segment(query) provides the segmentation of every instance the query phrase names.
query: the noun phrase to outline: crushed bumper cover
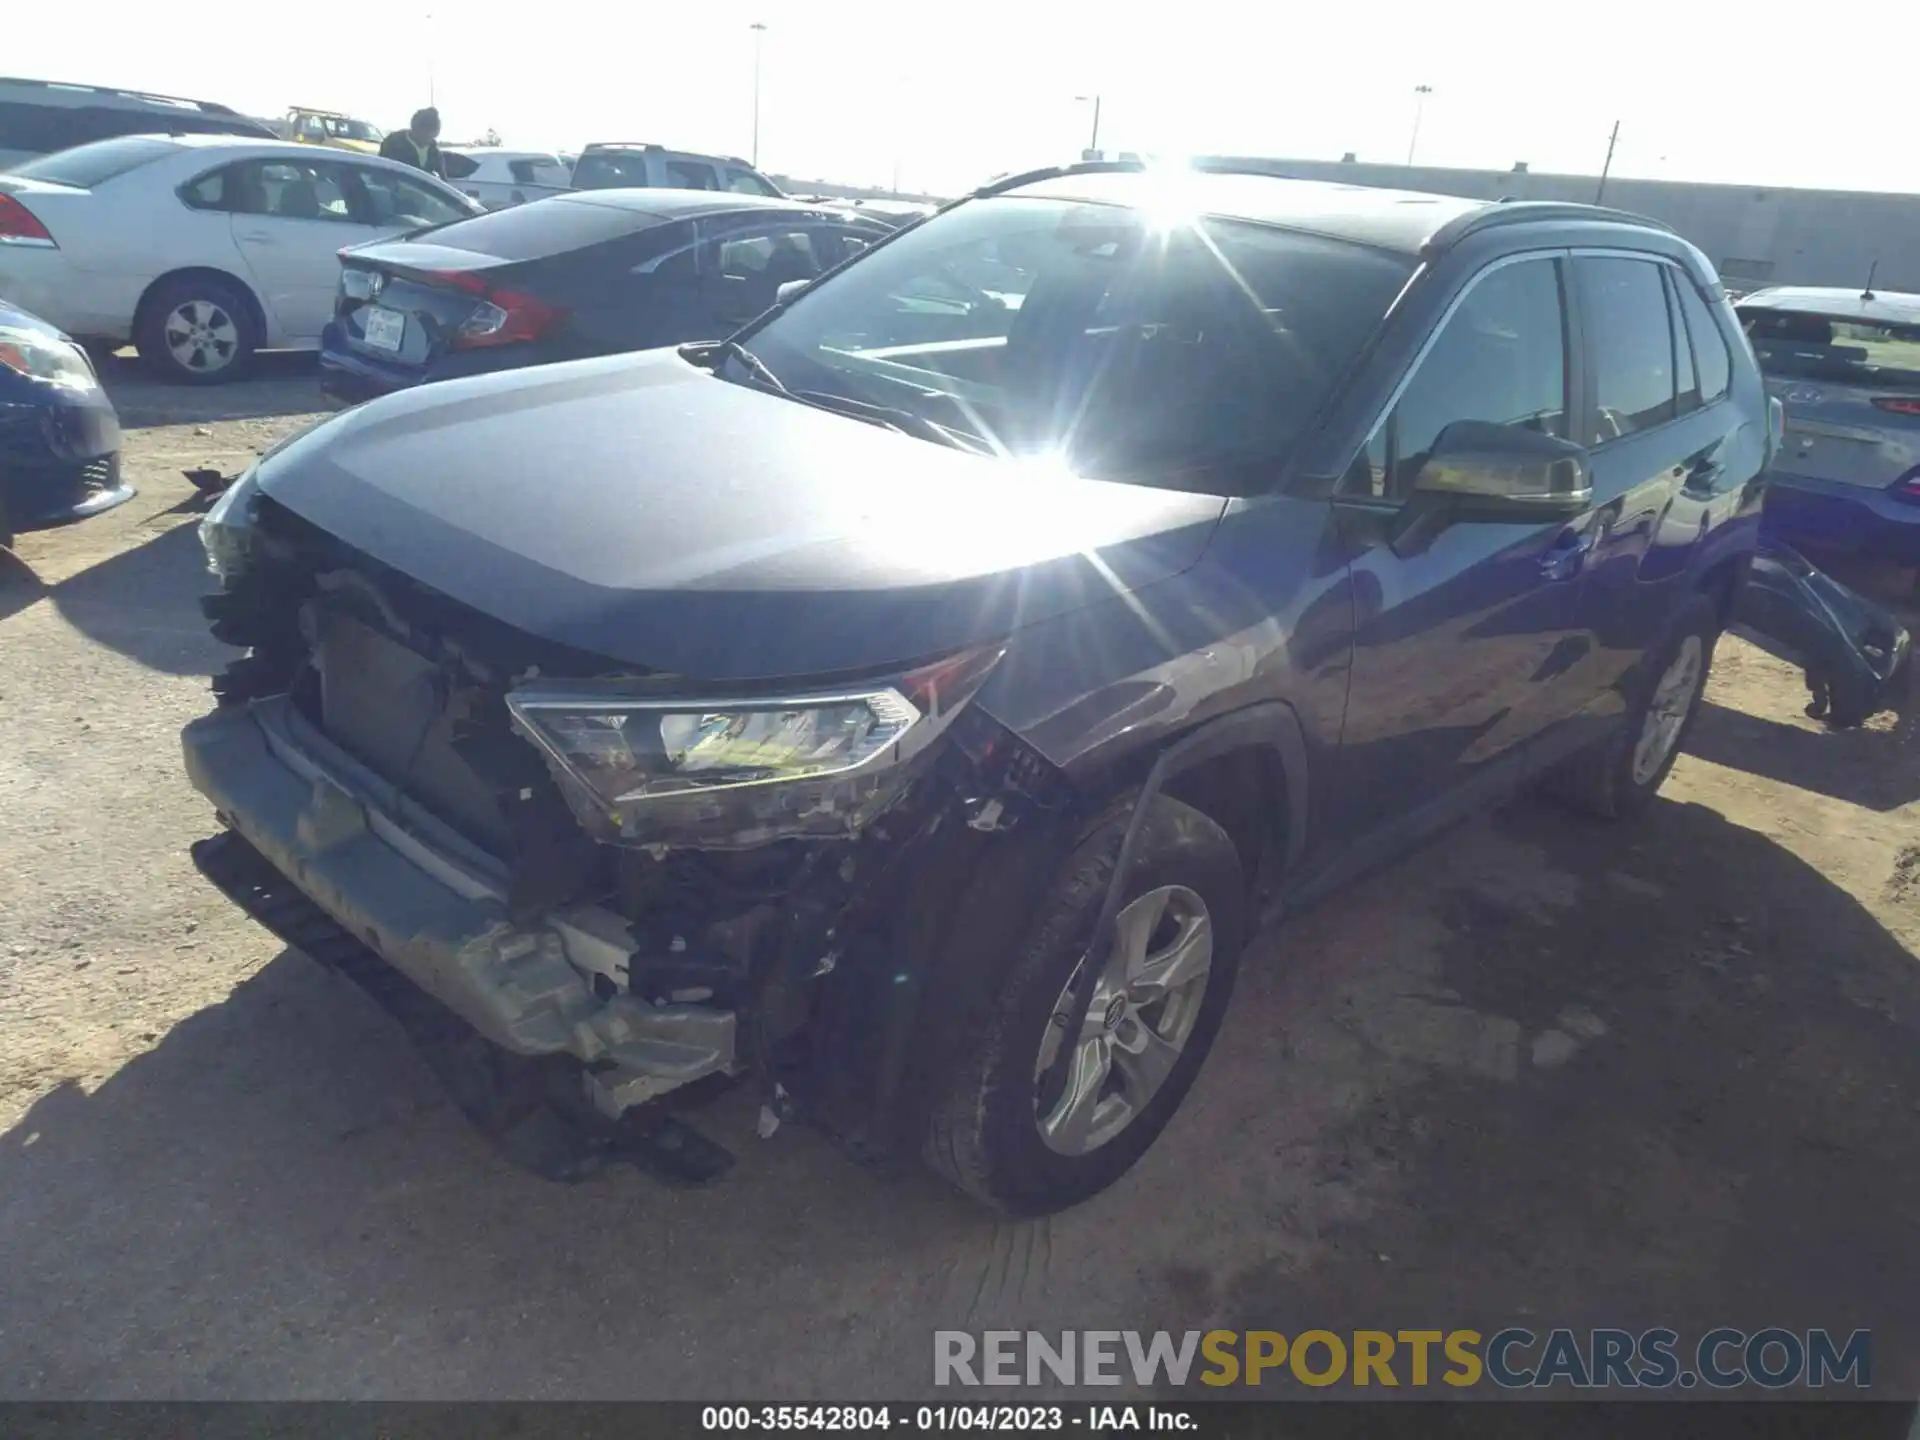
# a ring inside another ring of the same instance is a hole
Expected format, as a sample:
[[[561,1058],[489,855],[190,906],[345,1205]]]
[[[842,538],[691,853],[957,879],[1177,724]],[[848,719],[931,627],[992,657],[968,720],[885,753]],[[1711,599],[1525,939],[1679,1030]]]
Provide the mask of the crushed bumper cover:
[[[523,1056],[568,1055],[588,1066],[588,1091],[609,1116],[715,1072],[735,1073],[735,1017],[730,1011],[694,1004],[654,1005],[627,992],[625,980],[634,954],[624,921],[594,906],[575,906],[545,916],[537,926],[519,927],[506,920],[504,867],[333,745],[304,720],[284,696],[217,711],[187,725],[182,737],[187,774],[226,824],[342,928],[501,1049]]]

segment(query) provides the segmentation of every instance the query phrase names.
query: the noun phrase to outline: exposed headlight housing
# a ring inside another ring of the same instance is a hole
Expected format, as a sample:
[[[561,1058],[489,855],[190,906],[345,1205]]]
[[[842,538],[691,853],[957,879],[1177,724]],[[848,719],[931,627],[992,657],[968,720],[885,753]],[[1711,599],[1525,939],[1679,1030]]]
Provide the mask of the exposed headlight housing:
[[[507,696],[516,727],[542,750],[573,811],[590,834],[608,843],[738,849],[790,838],[840,838],[856,833],[895,798],[918,769],[915,763],[979,688],[1005,649],[973,649],[882,683],[740,698],[663,697],[621,682],[522,688]]]
[[[84,350],[77,345],[35,329],[0,324],[0,364],[31,379],[74,391],[92,393],[100,388],[96,373]]]
[[[225,585],[235,579],[245,567],[250,554],[252,529],[259,492],[257,461],[222,492],[200,522],[199,535],[207,557],[209,571]]]

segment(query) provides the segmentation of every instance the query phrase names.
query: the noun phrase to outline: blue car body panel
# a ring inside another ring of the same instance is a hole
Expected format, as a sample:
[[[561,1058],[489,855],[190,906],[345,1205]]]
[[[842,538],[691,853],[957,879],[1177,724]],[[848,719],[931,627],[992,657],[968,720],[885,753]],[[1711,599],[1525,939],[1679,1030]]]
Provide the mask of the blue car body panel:
[[[1769,538],[1798,547],[1844,552],[1905,565],[1920,566],[1920,503],[1899,498],[1892,490],[1879,490],[1775,469],[1771,476],[1763,526]]]
[[[84,519],[132,499],[135,489],[120,478],[120,426],[112,403],[98,385],[89,390],[47,383],[0,365],[0,524],[15,532],[47,528]],[[0,326],[31,331],[65,343],[62,331],[0,300]]]

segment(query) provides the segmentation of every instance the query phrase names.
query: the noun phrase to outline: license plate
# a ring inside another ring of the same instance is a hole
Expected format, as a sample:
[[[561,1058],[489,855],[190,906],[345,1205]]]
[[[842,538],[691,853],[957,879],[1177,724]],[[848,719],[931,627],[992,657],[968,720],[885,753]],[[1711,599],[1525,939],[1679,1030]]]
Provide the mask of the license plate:
[[[406,317],[404,313],[373,305],[362,311],[363,338],[366,345],[395,352],[402,347],[405,331]]]

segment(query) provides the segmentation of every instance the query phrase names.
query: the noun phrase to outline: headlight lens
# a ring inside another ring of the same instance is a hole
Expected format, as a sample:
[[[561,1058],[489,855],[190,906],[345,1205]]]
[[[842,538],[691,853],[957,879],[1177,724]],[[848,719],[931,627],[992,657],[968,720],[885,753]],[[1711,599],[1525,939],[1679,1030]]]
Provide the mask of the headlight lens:
[[[544,751],[576,815],[598,839],[635,844],[689,844],[709,848],[743,848],[777,838],[829,838],[853,833],[898,793],[917,758],[980,687],[1003,649],[972,650],[885,684],[830,692],[735,700],[653,699],[605,685],[516,691],[507,700],[518,727]]]
[[[199,535],[207,557],[209,571],[225,584],[236,578],[245,567],[249,554],[254,511],[259,491],[256,464],[251,466],[218,497],[199,525]]]
[[[36,330],[0,324],[0,364],[29,378],[74,390],[92,392],[100,387],[90,360],[79,346]]]

